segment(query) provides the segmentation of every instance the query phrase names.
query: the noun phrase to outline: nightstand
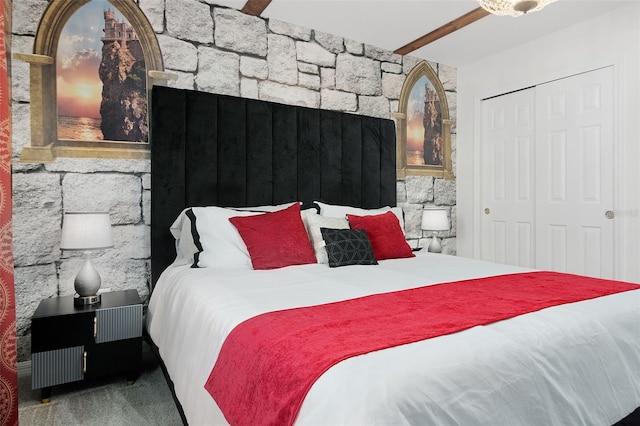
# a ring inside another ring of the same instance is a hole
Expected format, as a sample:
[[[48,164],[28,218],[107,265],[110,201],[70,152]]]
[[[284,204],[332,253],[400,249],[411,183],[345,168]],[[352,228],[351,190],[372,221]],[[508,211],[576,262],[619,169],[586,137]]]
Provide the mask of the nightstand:
[[[101,302],[95,305],[76,307],[73,302],[73,296],[65,296],[42,300],[31,319],[32,389],[41,389],[42,402],[49,402],[52,386],[90,378],[119,373],[125,373],[129,382],[135,381],[140,373],[142,349],[142,303],[136,290],[102,292]]]

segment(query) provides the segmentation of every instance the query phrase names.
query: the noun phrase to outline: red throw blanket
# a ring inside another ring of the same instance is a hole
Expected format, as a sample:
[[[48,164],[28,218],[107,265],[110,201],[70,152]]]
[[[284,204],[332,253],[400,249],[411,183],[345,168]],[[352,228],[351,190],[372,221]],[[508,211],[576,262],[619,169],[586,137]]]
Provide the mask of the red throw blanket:
[[[206,390],[210,393],[231,425],[291,425],[295,420],[304,398],[315,381],[330,367],[347,358],[378,350],[415,342],[528,313],[561,304],[569,303],[640,288],[635,284],[548,272],[534,272],[506,275],[441,284],[394,292],[374,295],[333,303],[266,313],[243,322],[233,329],[223,345],[217,361],[205,385]]]

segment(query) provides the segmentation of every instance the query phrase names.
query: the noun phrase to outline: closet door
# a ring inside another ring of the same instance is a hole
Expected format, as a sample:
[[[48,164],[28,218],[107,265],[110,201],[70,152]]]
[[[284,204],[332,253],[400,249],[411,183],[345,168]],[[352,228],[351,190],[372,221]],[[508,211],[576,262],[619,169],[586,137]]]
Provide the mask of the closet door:
[[[536,268],[576,273],[605,278],[613,278],[613,137],[613,79],[611,66],[609,67],[551,82],[536,87],[536,189]]]
[[[483,101],[482,160],[482,211],[481,258],[495,262],[607,278],[613,278],[613,137],[613,77],[611,67],[569,77]]]
[[[527,89],[483,101],[483,149],[482,166],[483,181],[482,259],[495,262],[530,267],[534,267],[534,154],[534,105],[535,89]]]

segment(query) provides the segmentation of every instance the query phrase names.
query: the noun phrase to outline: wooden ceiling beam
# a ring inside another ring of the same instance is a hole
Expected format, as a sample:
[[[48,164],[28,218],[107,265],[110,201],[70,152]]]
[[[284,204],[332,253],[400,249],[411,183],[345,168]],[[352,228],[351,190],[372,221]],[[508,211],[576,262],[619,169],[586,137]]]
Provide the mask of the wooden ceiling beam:
[[[482,8],[478,7],[470,12],[457,18],[429,33],[417,39],[394,51],[395,54],[405,55],[456,31],[476,21],[485,17],[491,13]]]
[[[267,7],[271,2],[273,0],[247,0],[247,1],[241,10],[243,13],[254,16],[258,16],[262,14],[262,13]]]

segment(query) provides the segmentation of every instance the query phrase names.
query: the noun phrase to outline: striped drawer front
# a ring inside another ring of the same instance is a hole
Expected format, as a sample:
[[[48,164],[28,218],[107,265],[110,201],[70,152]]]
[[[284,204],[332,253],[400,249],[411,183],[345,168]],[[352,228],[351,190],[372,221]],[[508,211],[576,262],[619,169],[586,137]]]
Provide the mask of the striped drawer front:
[[[82,366],[83,346],[67,348],[35,353],[32,354],[32,389],[37,389],[80,380],[83,380]]]
[[[139,337],[142,335],[142,305],[130,305],[121,307],[96,310],[96,343],[101,343],[121,340]]]

